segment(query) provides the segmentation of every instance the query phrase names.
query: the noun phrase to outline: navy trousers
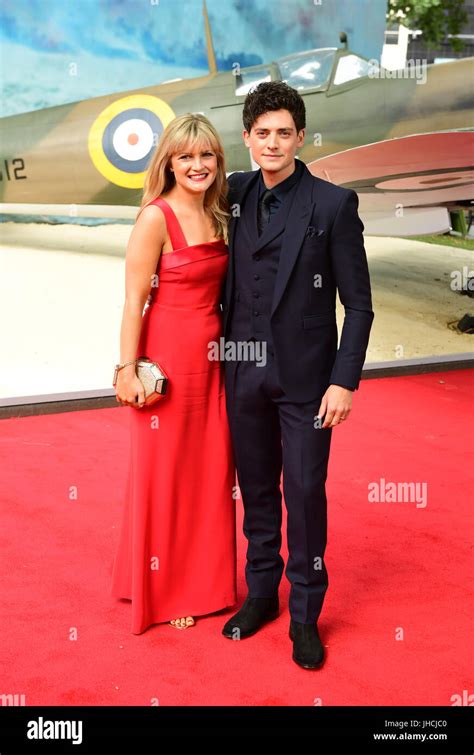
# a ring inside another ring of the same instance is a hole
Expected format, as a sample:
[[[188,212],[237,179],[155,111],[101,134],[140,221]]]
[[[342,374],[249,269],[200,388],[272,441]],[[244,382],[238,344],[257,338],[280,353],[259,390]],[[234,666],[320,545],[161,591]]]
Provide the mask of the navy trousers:
[[[294,621],[313,624],[319,618],[328,584],[328,575],[324,560],[327,537],[327,502],[325,489],[332,429],[322,429],[316,417],[322,395],[308,403],[289,402],[280,386],[276,362],[270,351],[266,366],[260,366],[254,361],[225,362],[226,404],[240,489],[244,508],[244,534],[248,541],[245,575],[250,597],[270,597],[277,594],[284,567],[281,555],[282,500],[280,482],[283,471],[283,491],[287,514],[287,538],[289,555],[285,573],[290,583],[289,612]]]

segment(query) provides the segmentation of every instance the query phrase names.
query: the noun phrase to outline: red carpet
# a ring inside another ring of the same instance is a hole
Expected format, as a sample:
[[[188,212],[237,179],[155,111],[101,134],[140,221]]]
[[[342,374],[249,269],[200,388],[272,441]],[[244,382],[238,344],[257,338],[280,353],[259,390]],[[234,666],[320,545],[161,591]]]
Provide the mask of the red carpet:
[[[293,664],[288,633],[288,581],[284,575],[280,589],[282,616],[253,637],[236,643],[221,636],[221,627],[245,598],[244,563],[246,542],[241,532],[242,504],[237,500],[239,604],[233,609],[199,619],[194,627],[182,632],[162,623],[137,636],[130,634],[130,602],[110,598],[108,591],[128,458],[127,411],[120,408],[3,420],[0,424],[2,478],[0,552],[3,587],[0,662],[0,693],[25,695],[25,705],[149,705],[157,700],[160,705],[451,705],[453,696],[473,691],[471,648],[472,582],[470,552],[472,485],[472,417],[473,371],[460,371],[364,381],[355,396],[351,420],[334,430],[328,482],[329,530],[327,557],[329,588],[319,625],[321,637],[327,648],[327,662],[320,671],[306,671]],[[368,484],[383,480],[387,483],[427,483],[427,506],[409,502],[368,502]]]

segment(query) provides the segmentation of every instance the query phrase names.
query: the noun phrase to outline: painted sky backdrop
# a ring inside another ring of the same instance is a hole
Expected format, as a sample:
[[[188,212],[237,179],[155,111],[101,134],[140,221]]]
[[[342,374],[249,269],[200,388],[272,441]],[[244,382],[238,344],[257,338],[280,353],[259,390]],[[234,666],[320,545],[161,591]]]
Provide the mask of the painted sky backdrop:
[[[0,77],[1,115],[7,115],[159,83],[169,79],[202,75],[208,71],[201,0],[53,0],[2,0],[0,7]],[[339,30],[347,31],[350,49],[369,58],[380,58],[384,37],[386,0],[321,0],[321,4],[308,0],[206,0],[219,70],[230,70],[236,61],[242,66],[263,63],[287,54],[316,47],[339,46]],[[71,75],[71,64],[77,65],[77,75]]]

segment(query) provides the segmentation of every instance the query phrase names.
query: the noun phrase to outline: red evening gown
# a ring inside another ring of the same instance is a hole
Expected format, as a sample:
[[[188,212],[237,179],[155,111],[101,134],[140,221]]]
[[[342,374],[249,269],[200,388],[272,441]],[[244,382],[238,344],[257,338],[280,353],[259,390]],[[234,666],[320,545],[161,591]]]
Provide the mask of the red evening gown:
[[[236,603],[236,531],[233,492],[235,473],[225,402],[223,362],[208,360],[210,342],[219,342],[222,332],[222,316],[219,306],[220,294],[228,266],[228,248],[223,240],[188,246],[172,207],[162,198],[152,201],[164,211],[173,251],[160,257],[157,269],[158,286],[152,287],[148,305],[143,313],[141,332],[136,357],[143,355],[159,362],[170,378],[166,397],[141,409],[129,407],[131,450],[120,534],[112,570],[111,595],[132,600],[131,632],[138,635],[151,625],[184,616],[198,616],[218,611]]]

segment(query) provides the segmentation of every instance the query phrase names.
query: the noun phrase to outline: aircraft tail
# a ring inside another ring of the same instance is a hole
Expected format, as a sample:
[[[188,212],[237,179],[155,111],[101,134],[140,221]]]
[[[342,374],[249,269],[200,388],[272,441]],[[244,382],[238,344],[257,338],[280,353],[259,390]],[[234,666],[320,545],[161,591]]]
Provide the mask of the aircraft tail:
[[[209,73],[217,73],[217,67],[213,43],[211,30],[206,4],[206,0],[203,0],[203,13],[205,25],[206,41]]]

